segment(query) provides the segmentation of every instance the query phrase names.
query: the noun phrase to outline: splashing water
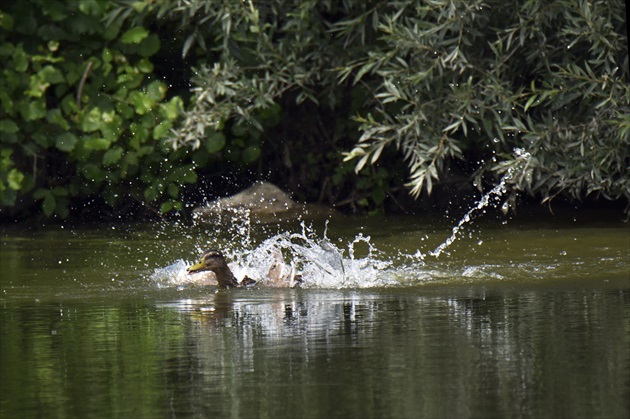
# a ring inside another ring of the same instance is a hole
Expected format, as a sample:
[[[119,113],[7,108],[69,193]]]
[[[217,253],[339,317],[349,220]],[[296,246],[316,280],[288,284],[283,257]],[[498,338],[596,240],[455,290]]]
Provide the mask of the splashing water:
[[[433,250],[423,254],[419,249],[414,255],[399,253],[401,260],[411,261],[407,265],[397,266],[373,245],[371,238],[360,233],[345,245],[336,246],[327,237],[328,222],[326,222],[323,237],[319,237],[312,226],[301,223],[301,232],[284,232],[273,235],[255,246],[251,233],[252,225],[248,212],[238,213],[240,222],[231,219],[228,229],[231,235],[238,238],[231,243],[226,243],[220,248],[230,262],[230,267],[237,278],[248,276],[255,279],[264,287],[271,264],[279,253],[285,262],[284,270],[292,272],[300,272],[304,280],[302,288],[362,288],[392,286],[400,286],[405,284],[405,278],[414,277],[414,284],[424,279],[429,280],[441,274],[424,269],[426,278],[418,278],[420,268],[425,266],[424,258],[428,255],[438,258],[458,239],[466,225],[470,223],[478,213],[501,198],[508,190],[508,186],[513,180],[516,173],[523,173],[530,158],[530,154],[520,149],[515,149],[516,157],[497,186],[482,196],[476,205],[472,207],[452,229],[450,236]],[[161,286],[186,286],[191,284],[191,277],[186,273],[187,263],[180,260],[172,265],[156,270],[148,279]],[[363,256],[356,256],[356,246],[367,246],[367,254]],[[197,247],[198,254],[208,249],[208,242]]]
[[[470,209],[452,230],[452,234],[441,244],[434,250],[428,253],[428,254],[437,258],[456,240],[460,232],[466,224],[471,222],[475,214],[489,205],[492,198],[496,198],[497,200],[507,192],[507,185],[514,179],[514,175],[518,172],[524,173],[525,169],[531,158],[531,154],[522,149],[517,148],[513,151],[517,158],[516,158],[513,165],[509,167],[506,173],[501,179],[498,185],[484,195],[474,207]],[[425,255],[417,251],[415,256],[420,259],[424,259]]]
[[[434,250],[428,253],[428,254],[437,258],[456,240],[460,232],[464,226],[472,221],[475,214],[489,205],[492,198],[496,198],[497,200],[507,192],[507,185],[514,180],[514,176],[517,172],[524,173],[531,158],[531,154],[521,148],[517,148],[513,150],[516,158],[513,165],[510,166],[498,185],[482,196],[475,206],[469,210],[453,229],[449,238],[448,238]],[[421,260],[426,256],[419,251],[414,255]]]
[[[264,278],[268,268],[269,260],[273,259],[274,253],[279,251],[282,255],[283,259],[291,261],[291,268],[301,271],[305,281],[303,286],[321,288],[350,288],[372,286],[385,286],[395,283],[395,279],[386,275],[386,268],[392,264],[385,260],[379,260],[378,252],[372,244],[369,237],[359,234],[348,244],[346,249],[341,249],[328,240],[324,232],[324,239],[318,239],[315,233],[309,228],[302,224],[302,233],[285,233],[279,234],[266,240],[250,253],[242,254],[242,262],[238,265],[255,270],[254,274],[259,278]],[[354,257],[354,247],[361,242],[368,245],[368,254],[364,257]],[[348,256],[345,255],[347,249]]]
[[[222,250],[227,259],[232,261],[229,265],[237,279],[246,276],[256,279],[262,287],[268,282],[267,274],[278,252],[285,262],[284,269],[301,273],[304,279],[302,288],[358,288],[386,286],[400,284],[393,271],[387,270],[393,263],[380,257],[380,253],[373,245],[369,236],[359,234],[342,249],[328,240],[326,230],[320,239],[314,229],[301,222],[302,231],[298,233],[292,232],[285,232],[274,235],[256,246],[241,248],[226,246]],[[201,281],[193,284],[186,270],[189,265],[180,259],[172,265],[155,270],[149,279],[159,286],[173,286],[204,285],[205,278],[201,277]],[[362,257],[355,256],[355,247],[361,244],[367,245],[367,255]]]

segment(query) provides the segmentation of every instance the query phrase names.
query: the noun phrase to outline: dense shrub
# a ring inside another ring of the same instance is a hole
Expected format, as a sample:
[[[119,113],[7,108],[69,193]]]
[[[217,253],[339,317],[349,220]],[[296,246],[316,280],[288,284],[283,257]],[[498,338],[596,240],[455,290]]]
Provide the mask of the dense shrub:
[[[179,20],[186,39],[184,54],[196,49],[207,52],[193,79],[193,101],[172,143],[176,147],[200,147],[207,139],[207,130],[221,130],[227,121],[253,129],[264,130],[264,113],[279,104],[284,124],[292,126],[288,110],[310,102],[318,116],[300,119],[301,130],[319,135],[319,143],[300,137],[279,138],[296,150],[308,150],[333,165],[315,164],[321,174],[306,187],[333,179],[346,179],[347,168],[339,162],[339,151],[347,146],[346,160],[355,161],[357,172],[376,166],[384,178],[385,192],[396,185],[397,169],[404,160],[409,172],[408,185],[412,194],[430,193],[438,182],[459,178],[479,186],[497,182],[498,176],[517,163],[514,149],[522,148],[533,156],[513,182],[517,188],[546,201],[561,193],[577,200],[591,194],[630,202],[630,120],[627,34],[623,1],[530,1],[526,2],[437,0],[361,1],[272,0],[263,2],[250,1],[171,0],[162,3],[161,15]],[[294,165],[313,165],[303,154],[294,153],[290,159]],[[347,124],[350,117],[361,126]],[[377,171],[368,174],[374,180]]]
[[[0,121],[0,205],[5,216],[38,214],[33,205],[37,202],[46,216],[68,217],[72,207],[96,201],[122,213],[135,204],[162,213],[181,208],[180,189],[182,184],[196,182],[196,174],[187,152],[173,150],[165,139],[184,106],[180,97],[167,98],[167,84],[153,76],[154,67],[150,59],[160,48],[160,38],[142,25],[124,31],[118,24],[105,25],[104,19],[112,3],[83,0],[77,1],[33,0],[26,2],[11,2],[0,5],[0,59],[2,63],[2,79]]]
[[[351,119],[371,106],[369,86],[361,84],[339,83],[337,68],[347,64],[350,57],[360,57],[366,48],[352,49],[330,33],[330,19],[349,15],[346,6],[364,10],[366,2],[272,1],[260,2],[208,1],[181,1],[174,0],[146,6],[143,18],[131,13],[134,3],[122,2],[116,16],[126,16],[125,21],[137,22],[152,15],[157,23],[172,22],[179,25],[175,33],[183,39],[182,53],[194,69],[191,81],[193,95],[182,123],[171,138],[173,147],[197,150],[209,148],[220,157],[205,168],[212,173],[227,175],[250,161],[249,176],[269,179],[292,191],[298,199],[323,203],[356,210],[384,210],[386,201],[393,205],[395,194],[406,194],[402,187],[406,165],[391,150],[384,153],[392,158],[384,165],[366,168],[357,175],[354,162],[343,162],[344,153],[351,149],[359,137],[359,123]],[[232,162],[229,166],[221,165],[226,161]]]
[[[628,82],[628,48],[624,1],[542,1],[366,0],[265,0],[58,1],[37,0],[0,5],[0,57],[3,61],[0,100],[0,203],[5,214],[31,208],[36,199],[46,215],[68,215],[70,206],[96,199],[121,212],[137,203],[158,213],[182,208],[182,185],[207,183],[239,173],[247,180],[266,178],[292,190],[297,198],[365,210],[407,209],[402,194],[426,199],[437,190],[453,193],[453,184],[492,187],[509,168],[519,165],[508,204],[514,202],[518,190],[547,202],[560,195],[575,199],[593,196],[630,203],[630,88]],[[190,85],[190,92],[167,93],[173,78],[179,88]],[[182,118],[178,120],[185,96],[191,96]],[[517,148],[532,156],[526,161],[516,155]]]

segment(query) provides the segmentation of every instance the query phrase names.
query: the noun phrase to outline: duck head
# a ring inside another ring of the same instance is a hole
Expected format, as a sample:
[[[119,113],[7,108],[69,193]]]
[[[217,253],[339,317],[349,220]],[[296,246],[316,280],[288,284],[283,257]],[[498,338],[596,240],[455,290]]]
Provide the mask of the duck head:
[[[211,250],[204,253],[196,264],[193,265],[188,268],[188,272],[189,274],[197,272],[208,271],[212,271],[217,273],[217,270],[229,269],[225,258],[222,253],[216,250]]]
[[[211,271],[215,273],[219,285],[226,288],[239,286],[238,282],[229,268],[225,258],[222,253],[216,250],[212,250],[205,252],[197,263],[188,268],[188,274],[205,271]]]

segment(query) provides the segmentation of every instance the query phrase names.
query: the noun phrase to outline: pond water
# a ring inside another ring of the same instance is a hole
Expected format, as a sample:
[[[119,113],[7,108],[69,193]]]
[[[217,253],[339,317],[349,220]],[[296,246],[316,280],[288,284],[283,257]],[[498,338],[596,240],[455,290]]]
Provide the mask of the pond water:
[[[409,218],[347,219],[309,225],[257,226],[246,222],[222,223],[222,227],[170,224],[120,225],[97,228],[1,228],[0,313],[0,417],[270,417],[612,417],[627,418],[630,414],[630,238],[628,225],[611,220],[580,222],[495,222],[469,226],[436,258],[435,251],[451,234],[454,222]],[[207,248],[222,248],[238,275],[260,276],[266,271],[265,258],[273,247],[305,274],[302,289],[251,288],[226,290],[190,284],[184,269]]]

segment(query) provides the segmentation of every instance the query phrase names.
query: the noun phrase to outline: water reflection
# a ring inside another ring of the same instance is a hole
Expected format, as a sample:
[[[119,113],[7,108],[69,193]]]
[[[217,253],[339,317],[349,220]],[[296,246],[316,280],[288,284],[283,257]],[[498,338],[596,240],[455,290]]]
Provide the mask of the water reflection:
[[[30,304],[4,303],[0,311],[0,416],[64,416],[103,417],[107,416],[282,417],[426,417],[585,416],[626,417],[630,411],[629,355],[630,333],[630,300],[627,287],[610,286],[590,289],[506,288],[496,289],[459,287],[434,291],[413,290],[379,292],[302,290],[236,290],[215,293],[199,298],[170,301],[135,299],[107,305],[83,304],[79,302]]]

